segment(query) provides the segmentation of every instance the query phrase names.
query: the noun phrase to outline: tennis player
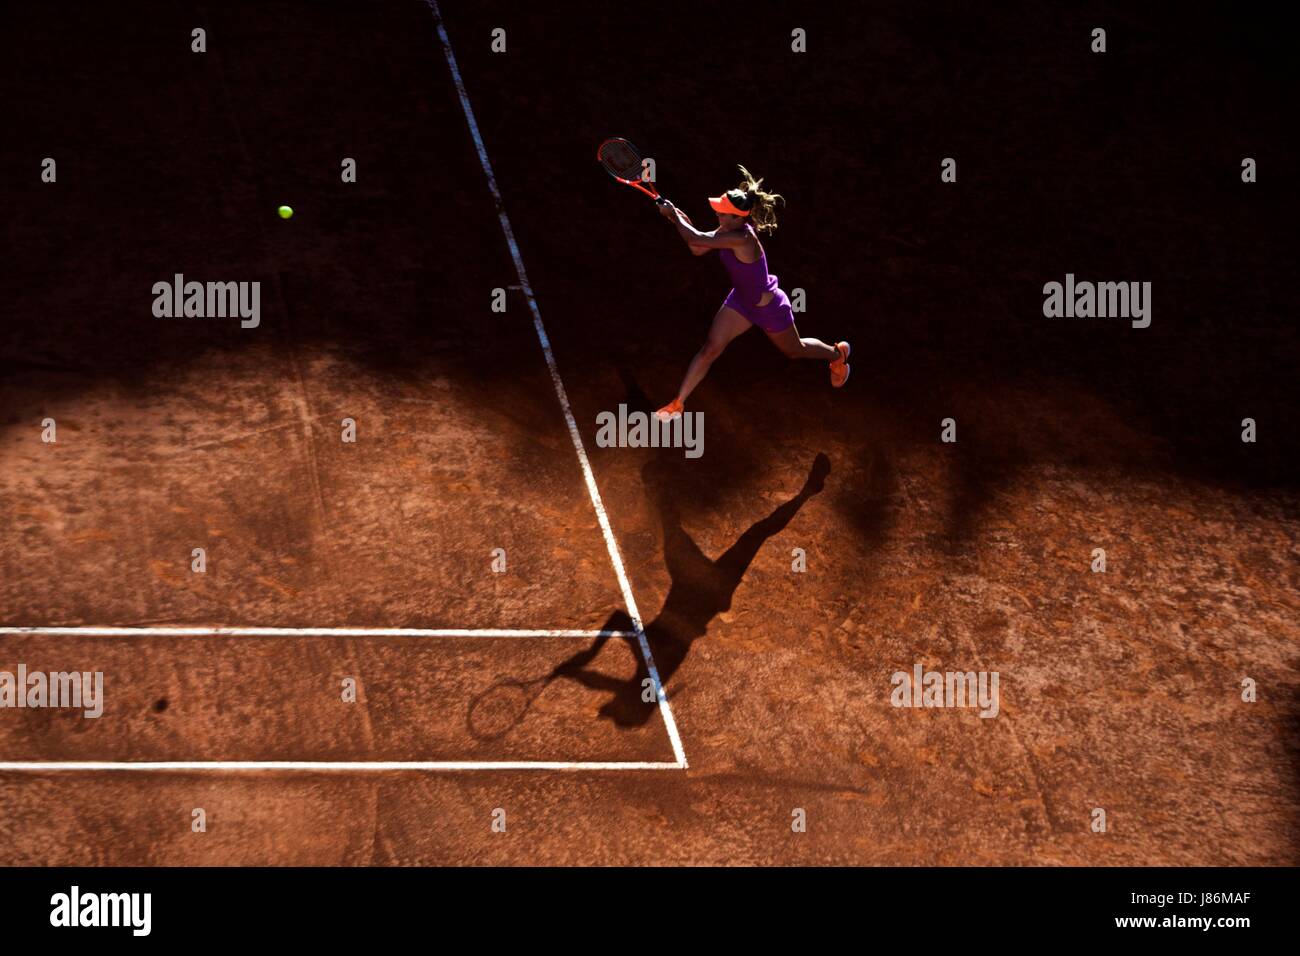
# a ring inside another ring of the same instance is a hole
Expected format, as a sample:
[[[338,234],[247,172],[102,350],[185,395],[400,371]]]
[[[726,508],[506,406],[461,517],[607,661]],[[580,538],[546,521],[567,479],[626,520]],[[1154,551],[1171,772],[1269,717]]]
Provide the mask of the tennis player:
[[[711,232],[700,232],[668,200],[661,200],[660,212],[674,224],[694,255],[702,255],[716,249],[734,285],[712,322],[706,341],[689,365],[676,398],[656,413],[663,421],[681,415],[685,401],[730,342],[753,326],[761,328],[778,349],[791,359],[816,359],[828,362],[832,387],[842,387],[849,378],[850,343],[841,340],[833,346],[815,338],[802,338],[797,331],[789,298],[778,286],[778,277],[768,272],[767,260],[758,236],[776,230],[776,205],[783,197],[761,190],[762,179],[756,179],[741,165],[741,185],[708,201],[718,218],[718,227]]]

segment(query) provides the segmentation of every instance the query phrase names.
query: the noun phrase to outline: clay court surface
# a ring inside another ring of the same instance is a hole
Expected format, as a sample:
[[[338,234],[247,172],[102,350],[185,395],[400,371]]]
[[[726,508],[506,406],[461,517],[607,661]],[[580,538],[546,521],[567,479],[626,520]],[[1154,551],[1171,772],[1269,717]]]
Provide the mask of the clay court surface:
[[[804,14],[756,5],[752,57],[725,65],[712,38],[737,18],[726,4],[660,10],[652,32],[630,11],[447,1],[441,12],[609,525],[603,529],[429,8],[393,3],[139,3],[123,9],[12,4],[3,15],[5,272],[0,354],[0,627],[0,671],[103,671],[107,704],[96,721],[65,710],[0,709],[0,862],[7,864],[1295,864],[1300,856],[1296,426],[1295,151],[1276,32],[1190,11],[1177,19],[1116,4],[1080,11],[855,6]],[[802,334],[854,342],[853,379],[833,392],[819,363],[790,364],[755,331],[728,348],[689,405],[705,417],[705,452],[596,447],[597,414],[666,403],[728,286],[716,261],[692,258],[650,203],[599,170],[594,145],[619,133],[656,157],[660,188],[700,222],[742,161],[789,199],[767,253],[783,287],[807,290]],[[1153,324],[1043,318],[1042,284],[1069,274],[1153,284]],[[1000,713],[891,707],[890,674],[915,667],[1001,674]],[[261,322],[153,317],[151,286],[173,278],[261,282]],[[476,733],[470,703],[497,682],[541,677],[565,668],[507,733]],[[75,769],[80,762],[216,762],[189,770]],[[666,700],[647,703],[637,610]],[[318,769],[238,769],[225,762],[329,762]],[[438,762],[447,769],[346,768],[349,762]],[[182,628],[294,628],[283,633],[162,633]],[[448,635],[451,630],[572,631],[576,635]],[[1087,51],[1092,25],[1111,31],[1105,57]],[[1241,157],[1258,158],[1260,182],[1240,183]],[[958,183],[938,182],[942,157],[959,159]],[[809,53],[790,53],[791,28],[808,30]],[[58,159],[57,184],[39,181],[44,156]],[[189,51],[194,26],[208,30],[208,53]],[[357,183],[339,181],[342,157],[357,159]],[[490,52],[492,28],[507,30],[507,53]],[[1258,443],[1239,440],[1245,417],[1258,421]],[[359,682],[358,702],[339,700],[345,678]],[[207,573],[191,572],[192,549],[206,549]],[[566,765],[490,770],[498,762]]]

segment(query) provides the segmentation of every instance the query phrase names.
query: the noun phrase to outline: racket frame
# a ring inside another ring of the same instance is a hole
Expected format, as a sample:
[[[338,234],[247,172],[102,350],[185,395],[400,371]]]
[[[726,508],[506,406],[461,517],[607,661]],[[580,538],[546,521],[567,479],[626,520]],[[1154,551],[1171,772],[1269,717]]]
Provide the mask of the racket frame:
[[[637,189],[657,203],[662,204],[663,200],[653,182],[640,177],[633,179],[626,178],[613,170],[605,163],[602,155],[606,147],[611,143],[617,142],[626,144],[637,157],[641,159],[639,150],[627,140],[621,137],[610,137],[601,143],[597,151],[596,159],[613,179],[619,182]]]

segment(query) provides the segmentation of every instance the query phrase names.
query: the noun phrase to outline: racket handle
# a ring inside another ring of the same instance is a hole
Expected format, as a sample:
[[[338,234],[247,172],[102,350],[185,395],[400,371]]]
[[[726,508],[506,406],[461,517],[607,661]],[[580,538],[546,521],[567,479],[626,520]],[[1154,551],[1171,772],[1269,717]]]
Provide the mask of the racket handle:
[[[693,226],[693,223],[689,216],[684,212],[678,208],[677,212],[684,218],[688,225]],[[661,206],[667,204],[667,200],[662,197],[658,197],[654,200],[656,204]]]

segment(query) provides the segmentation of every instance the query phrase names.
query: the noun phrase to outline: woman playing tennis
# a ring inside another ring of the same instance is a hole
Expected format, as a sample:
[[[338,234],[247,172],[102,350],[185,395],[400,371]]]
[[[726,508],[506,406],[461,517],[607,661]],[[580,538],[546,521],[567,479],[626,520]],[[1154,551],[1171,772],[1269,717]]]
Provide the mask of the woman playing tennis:
[[[766,256],[758,236],[776,230],[776,205],[783,197],[761,190],[762,180],[757,180],[742,165],[740,186],[708,201],[719,219],[717,228],[711,232],[699,232],[668,200],[660,200],[660,211],[671,220],[695,256],[717,250],[734,286],[714,318],[705,343],[690,362],[676,398],[657,412],[660,419],[671,419],[683,412],[685,401],[729,343],[754,325],[762,329],[779,350],[791,359],[818,359],[829,363],[832,387],[842,387],[849,378],[850,343],[841,341],[832,346],[816,338],[801,338],[797,331],[789,298],[778,286],[778,277],[768,272]]]

